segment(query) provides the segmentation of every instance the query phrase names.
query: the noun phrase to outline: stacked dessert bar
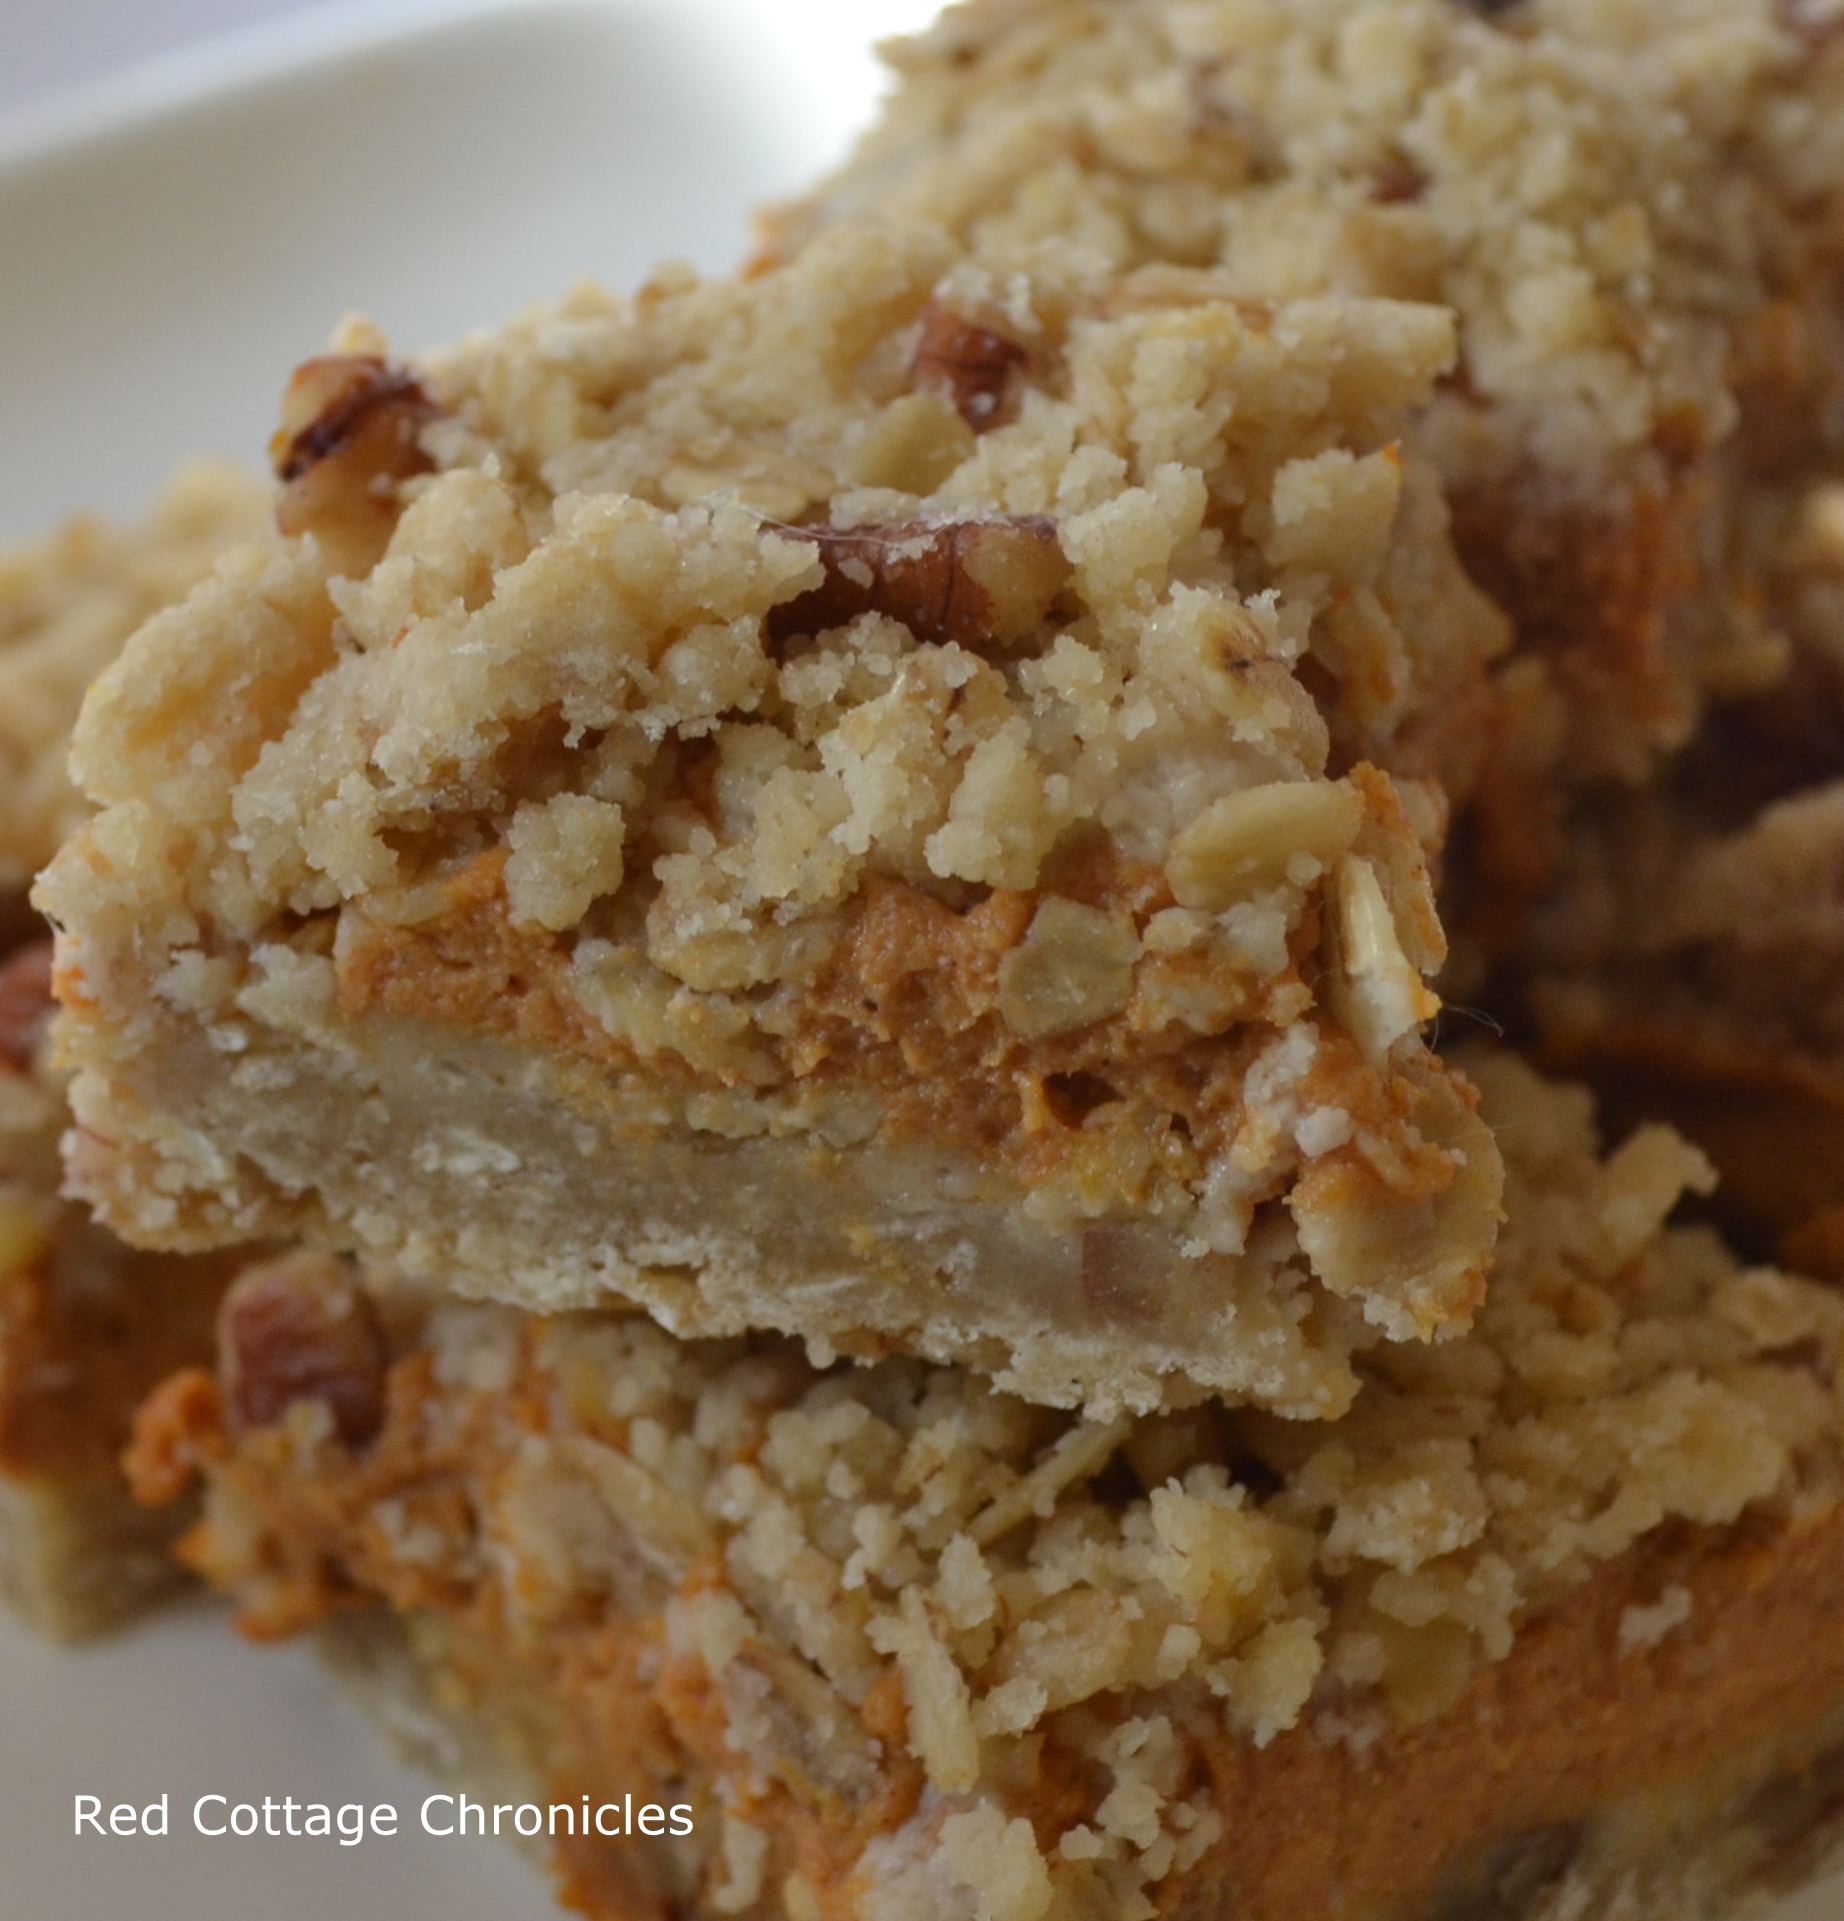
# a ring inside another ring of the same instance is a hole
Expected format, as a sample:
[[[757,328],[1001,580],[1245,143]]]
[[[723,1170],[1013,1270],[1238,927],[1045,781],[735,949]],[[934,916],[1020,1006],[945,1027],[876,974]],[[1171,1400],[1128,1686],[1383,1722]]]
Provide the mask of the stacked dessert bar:
[[[667,270],[626,300],[589,288],[413,366],[358,323],[294,375],[276,442],[275,528],[137,633],[85,702],[72,762],[90,807],[34,894],[55,924],[68,1183],[113,1234],[187,1262],[266,1242],[222,1298],[214,1357],[173,1370],[140,1407],[127,1466],[154,1508],[205,1490],[180,1552],[265,1637],[328,1624],[540,1802],[566,1896],[604,1921],[701,1914],[835,1921],[1710,1914],[1825,1860],[1844,1782],[1844,1299],[1844,1166],[1809,1147],[1800,1099],[1835,1113],[1828,715],[1844,650],[1836,318],[1844,53],[1825,12],[1749,0],[982,0],[906,47],[884,124],[732,281]],[[692,1833],[622,1833],[577,1817],[627,1800],[692,1808]],[[1565,1059],[1604,1085],[1619,1139],[1601,1139],[1591,1092],[1540,1071]]]
[[[24,898],[32,876],[86,811],[64,770],[70,733],[86,685],[148,615],[184,596],[230,547],[260,536],[272,514],[268,492],[252,475],[202,463],[177,475],[138,528],[75,519],[48,539],[0,558],[0,1591],[41,1632],[74,1639],[108,1626],[176,1585],[182,1573],[166,1550],[181,1513],[136,1505],[118,1464],[138,1402],[175,1368],[211,1354],[217,1297],[241,1260],[234,1254],[178,1256],[131,1250],[90,1221],[87,1210],[60,1198],[59,1139],[68,1123],[60,1080],[51,1070],[44,1039],[53,1012],[49,931]]]

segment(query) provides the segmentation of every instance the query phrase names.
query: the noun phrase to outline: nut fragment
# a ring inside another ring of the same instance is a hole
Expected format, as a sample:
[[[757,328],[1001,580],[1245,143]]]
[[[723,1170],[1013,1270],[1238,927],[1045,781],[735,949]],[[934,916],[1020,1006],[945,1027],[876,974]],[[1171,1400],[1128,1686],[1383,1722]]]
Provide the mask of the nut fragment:
[[[1335,951],[1327,982],[1333,1011],[1373,1064],[1380,1064],[1395,1042],[1438,1013],[1441,1004],[1407,958],[1377,873],[1368,861],[1353,857],[1341,862],[1336,881]]]
[[[911,364],[911,379],[918,391],[939,393],[950,400],[966,424],[977,433],[997,424],[1006,408],[1015,379],[1028,364],[1029,351],[1016,340],[970,320],[938,302],[931,302],[922,314],[920,334]]]
[[[39,941],[14,953],[0,966],[0,1059],[16,1071],[27,1071],[55,1006],[52,991],[53,950],[49,941]]]
[[[1147,1258],[1146,1236],[1132,1227],[1108,1222],[1092,1222],[1082,1229],[1079,1274],[1083,1301],[1102,1322],[1117,1328],[1155,1326],[1161,1305],[1159,1281],[1165,1278]]]
[[[878,612],[902,622],[921,643],[952,642],[975,649],[1015,645],[1037,627],[1063,587],[1070,573],[1052,520],[1042,516],[984,518],[934,523],[919,520],[857,529],[790,527],[777,529],[785,538],[807,541],[817,547],[826,574],[823,583],[770,611],[766,630],[773,643],[842,626],[866,612]]]
[[[1262,785],[1221,796],[1176,836],[1166,862],[1166,876],[1181,907],[1218,913],[1250,895],[1288,879],[1290,860],[1303,853],[1327,868],[1347,851],[1362,822],[1362,801],[1348,780],[1333,782],[1291,782]]]
[[[1392,205],[1417,202],[1425,196],[1428,184],[1427,178],[1412,160],[1399,153],[1392,153],[1385,156],[1372,175],[1370,183],[1370,197],[1379,204]]]
[[[1097,909],[1057,896],[1045,897],[1022,941],[1002,958],[998,972],[1000,1014],[1008,1027],[1022,1039],[1035,1040],[1074,1030],[1117,1014],[1130,1000],[1140,943],[1133,929]]]
[[[335,355],[313,357],[297,368],[284,395],[281,426],[270,444],[271,461],[283,488],[276,509],[277,525],[286,536],[313,533],[334,571],[357,577],[369,571],[386,547],[398,516],[393,483],[432,467],[419,442],[421,428],[440,411],[411,373],[375,355]]]
[[[249,1270],[231,1287],[220,1309],[218,1331],[222,1392],[233,1430],[260,1428],[276,1423],[297,1401],[314,1401],[326,1408],[341,1439],[353,1449],[367,1445],[383,1427],[386,1358],[382,1336],[371,1306],[346,1269],[331,1257],[302,1252]]]

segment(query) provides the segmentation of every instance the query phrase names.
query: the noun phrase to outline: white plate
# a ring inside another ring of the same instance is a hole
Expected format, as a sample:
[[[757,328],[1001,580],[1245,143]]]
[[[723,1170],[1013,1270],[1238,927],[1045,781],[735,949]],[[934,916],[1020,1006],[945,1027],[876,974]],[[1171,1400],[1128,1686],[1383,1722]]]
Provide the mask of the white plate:
[[[459,8],[450,2],[301,15],[23,115],[0,117],[0,542],[33,534],[78,505],[133,514],[179,458],[209,450],[259,462],[287,368],[319,347],[342,311],[368,311],[408,352],[443,341],[587,274],[628,286],[665,255],[721,270],[742,252],[751,206],[797,187],[835,157],[872,102],[869,38],[921,22],[931,0],[499,0]],[[502,1842],[424,1837],[415,1812],[432,1784],[394,1764],[304,1649],[251,1650],[204,1604],[169,1613],[102,1647],[70,1652],[37,1644],[0,1615],[0,1921],[333,1921],[390,1915],[409,1921],[553,1921],[544,1877]],[[399,1808],[403,1831],[391,1839],[202,1838],[191,1830],[192,1803],[208,1794]],[[169,1798],[168,1837],[102,1838],[72,1832],[78,1793],[111,1808]],[[1773,1921],[1844,1921],[1844,1895],[1835,1884],[1788,1905]]]

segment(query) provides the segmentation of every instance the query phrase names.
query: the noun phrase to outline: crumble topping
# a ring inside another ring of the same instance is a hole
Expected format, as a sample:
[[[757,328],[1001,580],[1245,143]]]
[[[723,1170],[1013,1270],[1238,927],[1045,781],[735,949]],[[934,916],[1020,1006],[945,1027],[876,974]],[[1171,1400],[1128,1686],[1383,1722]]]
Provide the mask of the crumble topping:
[[[1735,425],[1725,329],[1763,312],[1811,263],[1795,231],[1807,206],[1839,178],[1841,155],[1827,108],[1840,81],[1834,35],[1807,33],[1776,0],[1647,0],[1647,4],[1529,0],[1506,22],[1439,0],[980,0],[952,8],[932,31],[885,46],[899,89],[845,171],[770,229],[783,251],[822,221],[877,210],[940,221],[1000,272],[1035,245],[1072,239],[1124,270],[1153,260],[1227,272],[1243,295],[1290,297],[1332,289],[1447,302],[1459,315],[1468,387],[1535,457],[1551,485],[1597,491],[1620,481],[1620,456],[1654,450],[1661,425],[1691,439],[1718,439]]]
[[[65,767],[72,726],[86,687],[150,614],[184,597],[230,547],[266,537],[272,504],[267,490],[253,477],[227,465],[199,463],[180,470],[137,527],[113,527],[93,517],[76,517],[47,538],[0,553],[0,891],[16,894],[26,886],[88,810],[73,789]]]
[[[1128,275],[1212,280],[1246,306],[1335,293],[1440,303],[1455,315],[1458,363],[1406,434],[1442,475],[1465,562],[1517,622],[1519,653],[1495,677],[1489,748],[1465,818],[1447,921],[1458,942],[1454,990],[1466,993],[1516,946],[1563,858],[1569,797],[1594,782],[1642,785],[1722,707],[1789,683],[1789,629],[1764,611],[1764,567],[1753,547],[1763,488],[1835,464],[1840,368],[1835,327],[1844,45],[1833,29],[1779,0],[1531,0],[1510,8],[1421,0],[970,0],[926,33],[884,49],[898,83],[876,124],[838,177],[766,223],[763,257],[789,259],[833,223],[877,214],[936,221],[965,245],[982,288],[981,324],[1005,330],[1007,288],[1043,254],[1074,247]],[[1835,709],[1835,647],[1795,689]]]

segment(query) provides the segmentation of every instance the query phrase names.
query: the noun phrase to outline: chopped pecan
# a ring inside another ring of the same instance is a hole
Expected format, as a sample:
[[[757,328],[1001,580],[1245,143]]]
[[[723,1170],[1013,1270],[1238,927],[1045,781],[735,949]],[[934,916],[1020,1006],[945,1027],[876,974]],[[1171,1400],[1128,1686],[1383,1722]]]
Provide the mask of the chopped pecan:
[[[920,520],[847,530],[813,527],[778,528],[783,537],[810,542],[817,548],[826,572],[824,582],[769,612],[766,631],[773,643],[842,626],[869,611],[902,621],[920,642],[953,642],[975,649],[1014,646],[1037,627],[1063,588],[1069,572],[1052,519],[1042,516],[981,518],[935,523]]]
[[[19,1073],[28,1070],[55,1005],[52,990],[53,951],[50,941],[38,941],[11,954],[0,967],[0,1060]]]
[[[1403,155],[1392,154],[1387,156],[1372,176],[1370,187],[1371,198],[1381,204],[1397,204],[1421,200],[1429,183],[1422,171]]]
[[[1029,362],[1028,350],[1016,340],[970,320],[938,302],[931,302],[922,313],[921,330],[911,362],[911,381],[919,391],[940,393],[951,401],[967,425],[977,433],[998,424],[1009,403],[1015,380]]]
[[[261,1428],[277,1422],[296,1401],[314,1401],[326,1408],[342,1441],[359,1449],[375,1438],[384,1422],[386,1355],[382,1334],[370,1304],[340,1262],[328,1256],[300,1252],[248,1270],[228,1291],[219,1315],[219,1363],[224,1401],[233,1430]]]
[[[335,570],[356,576],[369,570],[387,546],[398,512],[394,483],[432,467],[420,444],[421,429],[441,411],[410,372],[375,355],[328,355],[310,359],[297,368],[284,397],[281,426],[269,445],[273,467],[284,486],[277,505],[277,525],[285,535],[313,533]]]

